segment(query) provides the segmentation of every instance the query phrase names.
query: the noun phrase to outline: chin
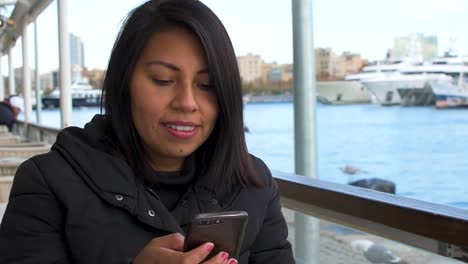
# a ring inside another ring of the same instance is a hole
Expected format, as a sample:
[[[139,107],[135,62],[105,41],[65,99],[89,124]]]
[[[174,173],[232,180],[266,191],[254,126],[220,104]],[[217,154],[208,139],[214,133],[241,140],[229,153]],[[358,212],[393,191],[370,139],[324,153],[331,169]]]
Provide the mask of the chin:
[[[191,155],[194,151],[195,150],[190,151],[192,150],[187,150],[183,149],[183,150],[177,152],[171,153],[174,158],[185,158]]]

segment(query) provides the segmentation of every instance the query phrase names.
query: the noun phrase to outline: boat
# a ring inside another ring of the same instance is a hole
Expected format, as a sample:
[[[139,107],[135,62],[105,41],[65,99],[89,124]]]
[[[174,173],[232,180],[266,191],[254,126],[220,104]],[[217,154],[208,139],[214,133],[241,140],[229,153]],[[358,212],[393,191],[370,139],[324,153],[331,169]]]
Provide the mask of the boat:
[[[414,81],[419,80],[419,83],[412,86],[408,84],[405,86],[401,86],[398,88],[398,92],[401,98],[401,105],[434,105],[435,101],[436,101],[435,94],[431,86],[436,83],[452,83],[454,79],[456,81],[462,72],[466,77],[468,74],[468,66],[463,65],[462,60],[452,60],[455,58],[446,58],[442,57],[428,63],[421,65],[405,68],[401,70],[401,73]]]
[[[360,80],[375,97],[378,103],[382,105],[401,105],[405,106],[424,105],[434,105],[435,101],[435,96],[430,83],[445,83],[449,82],[461,72],[468,73],[468,66],[464,66],[460,60],[453,57],[440,57],[430,61],[421,63],[409,64],[401,67],[394,72],[388,74],[378,75]]]
[[[391,59],[378,62],[374,65],[365,66],[360,73],[347,75],[345,77],[345,81],[357,81],[361,83],[368,92],[372,102],[384,105],[400,104],[400,98],[396,89],[387,85],[382,85],[379,83],[369,85],[367,81],[371,80],[384,79],[399,73],[402,68],[412,65],[420,63],[420,60],[416,59],[404,58],[406,59],[398,60]]]
[[[95,89],[86,81],[79,81],[72,83],[70,89],[72,97],[72,107],[89,107],[100,106],[101,102],[101,97],[102,93],[100,89]],[[46,96],[42,96],[42,104],[44,108],[60,108],[60,90],[56,89]]]
[[[445,74],[431,74],[427,73],[409,74],[402,71],[389,75],[362,80],[363,85],[367,87],[370,92],[374,95],[378,103],[382,105],[401,105],[405,106],[428,105],[433,105],[435,101],[434,95],[432,91],[430,83],[434,81],[436,82],[443,81],[450,81],[451,77]]]
[[[324,104],[348,104],[369,103],[371,102],[371,98],[367,88],[363,86],[361,82],[357,81],[348,81],[323,81],[317,82],[317,100]]]
[[[397,72],[402,68],[408,66],[406,65],[410,64],[418,63],[411,60],[389,60],[377,62],[376,64],[363,67],[362,71],[358,73],[353,74],[349,74],[345,76],[345,80],[350,81],[360,81],[366,79],[383,76]]]
[[[457,78],[452,78],[452,81],[438,82],[433,82],[431,83],[433,91],[435,95],[436,100],[435,104],[437,109],[468,107],[468,80],[463,76],[468,76],[461,72]]]

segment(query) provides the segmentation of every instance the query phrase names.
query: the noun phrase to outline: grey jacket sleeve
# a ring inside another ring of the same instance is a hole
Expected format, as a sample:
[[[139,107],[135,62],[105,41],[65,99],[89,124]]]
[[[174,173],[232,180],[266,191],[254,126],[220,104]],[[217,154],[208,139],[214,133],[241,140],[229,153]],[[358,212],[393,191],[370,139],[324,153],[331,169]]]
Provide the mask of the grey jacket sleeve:
[[[271,180],[269,184],[270,186],[271,199],[268,206],[262,227],[254,243],[251,248],[251,255],[249,261],[250,264],[267,264],[265,263],[274,264],[294,264],[295,262],[293,256],[291,245],[287,239],[288,233],[288,228],[284,217],[281,211],[280,196],[277,184],[271,176],[271,173],[267,167],[263,163],[266,173],[269,175]]]
[[[30,159],[25,162],[19,167],[14,179],[9,201],[0,228],[0,263],[69,263],[66,251],[66,247],[63,236],[63,209],[49,189],[48,185],[34,161]]]

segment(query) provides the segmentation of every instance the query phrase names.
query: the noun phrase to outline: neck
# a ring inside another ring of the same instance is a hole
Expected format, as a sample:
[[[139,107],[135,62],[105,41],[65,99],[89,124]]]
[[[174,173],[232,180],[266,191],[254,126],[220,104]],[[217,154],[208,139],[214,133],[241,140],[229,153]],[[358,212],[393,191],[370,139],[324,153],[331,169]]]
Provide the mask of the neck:
[[[153,159],[151,162],[151,166],[155,171],[162,172],[172,172],[181,171],[183,167],[183,164],[185,159],[183,158],[181,159],[162,159],[164,160],[159,159],[155,160]]]

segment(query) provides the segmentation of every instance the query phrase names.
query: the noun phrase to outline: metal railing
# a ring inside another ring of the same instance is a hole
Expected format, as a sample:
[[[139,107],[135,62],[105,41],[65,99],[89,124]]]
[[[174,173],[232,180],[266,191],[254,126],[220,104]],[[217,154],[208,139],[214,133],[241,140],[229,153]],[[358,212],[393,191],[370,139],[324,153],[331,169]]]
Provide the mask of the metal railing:
[[[278,182],[283,206],[289,209],[295,210],[317,218],[337,223],[372,234],[387,238],[420,248],[440,255],[468,263],[468,211],[456,208],[389,194],[347,185],[333,183],[301,176],[274,171],[273,175]]]
[[[22,121],[16,121],[13,127],[13,133],[34,142],[42,142],[51,144],[55,142],[56,137],[61,129],[47,127],[35,124],[30,123],[26,123]]]

